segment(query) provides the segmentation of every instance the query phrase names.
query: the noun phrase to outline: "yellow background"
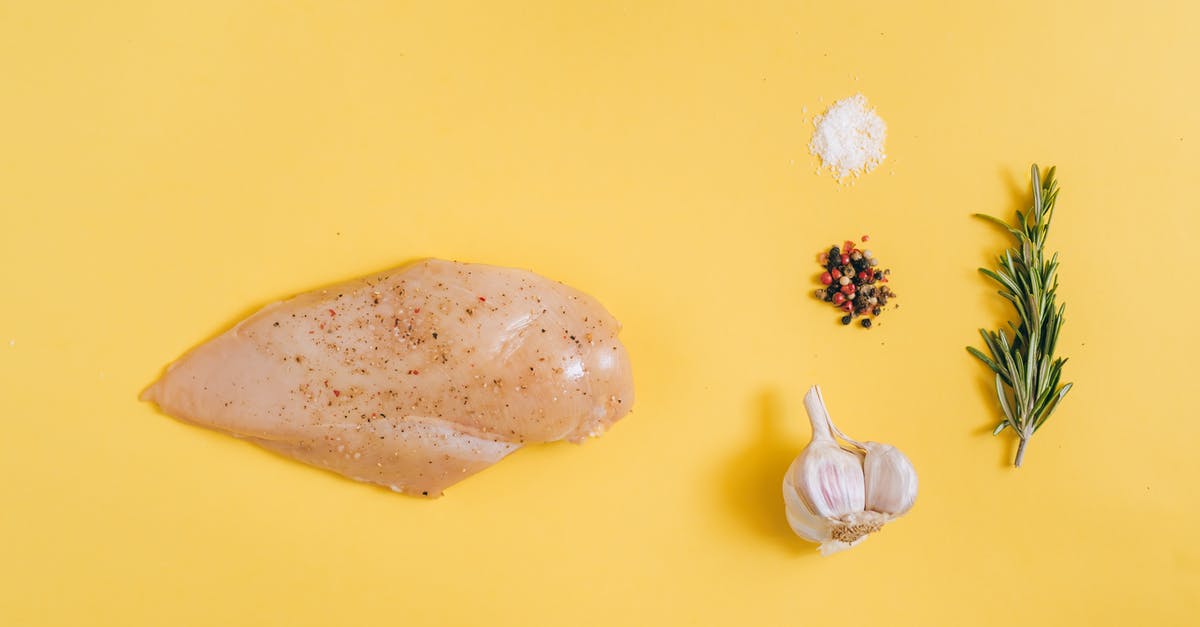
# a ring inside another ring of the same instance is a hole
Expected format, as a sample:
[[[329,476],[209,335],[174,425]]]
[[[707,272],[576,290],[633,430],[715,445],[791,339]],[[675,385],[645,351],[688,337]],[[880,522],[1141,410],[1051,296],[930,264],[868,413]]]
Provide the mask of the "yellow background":
[[[1200,315],[1195,281],[1200,125],[1195,3],[794,3],[758,3],[50,2],[0,1],[0,471],[0,625],[937,625],[1188,624],[1200,609],[1200,466],[1195,381]],[[624,322],[639,394],[634,413],[599,441],[529,448],[430,503],[344,480],[164,417],[135,398],[169,360],[267,301],[426,255],[530,268],[595,294]],[[1008,469],[1014,442],[987,435],[998,416],[985,372],[963,349],[1008,312],[975,268],[1000,250],[1005,239],[970,213],[1009,215],[1024,202],[1029,164],[1058,165],[1063,192],[1050,244],[1061,252],[1067,320],[1060,348],[1076,390],[1030,446],[1024,469]],[[824,560],[786,528],[778,490],[782,471],[808,438],[800,397],[819,381],[842,428],[855,437],[891,442],[907,452],[920,472],[921,493],[914,511],[853,551]],[[863,232],[894,275],[901,305],[871,331],[839,327],[834,310],[813,300],[817,250]],[[862,91],[889,125],[887,163],[852,188],[814,174],[810,117],[834,100]]]

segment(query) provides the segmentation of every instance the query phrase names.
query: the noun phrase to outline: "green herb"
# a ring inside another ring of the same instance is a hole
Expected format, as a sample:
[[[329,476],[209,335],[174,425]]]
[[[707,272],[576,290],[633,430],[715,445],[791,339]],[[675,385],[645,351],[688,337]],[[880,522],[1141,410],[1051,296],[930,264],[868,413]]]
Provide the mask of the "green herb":
[[[1012,303],[1019,317],[1019,325],[1010,321],[1012,340],[1003,328],[996,332],[979,330],[992,357],[973,347],[967,347],[968,351],[987,365],[995,374],[995,389],[1004,416],[993,432],[994,436],[1009,427],[1021,438],[1013,465],[1021,466],[1029,439],[1040,429],[1072,387],[1071,383],[1060,385],[1061,372],[1066,359],[1054,357],[1054,351],[1064,319],[1065,305],[1056,306],[1058,253],[1046,260],[1045,246],[1058,192],[1054,166],[1049,169],[1043,182],[1037,164],[1032,167],[1033,207],[1027,214],[1017,211],[1013,226],[988,215],[976,215],[1002,227],[1014,237],[1017,245],[1005,251],[999,259],[999,267],[996,271],[980,268],[981,272],[1002,286],[999,294]]]

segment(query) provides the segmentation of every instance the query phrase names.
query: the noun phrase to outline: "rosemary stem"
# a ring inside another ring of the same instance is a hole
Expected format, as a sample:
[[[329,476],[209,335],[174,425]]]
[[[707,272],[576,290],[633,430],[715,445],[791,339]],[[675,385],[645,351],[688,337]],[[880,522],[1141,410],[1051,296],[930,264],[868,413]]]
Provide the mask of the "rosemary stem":
[[[1014,467],[1019,468],[1022,464],[1026,448],[1029,439],[1023,436],[1020,437],[1020,441],[1014,462]]]

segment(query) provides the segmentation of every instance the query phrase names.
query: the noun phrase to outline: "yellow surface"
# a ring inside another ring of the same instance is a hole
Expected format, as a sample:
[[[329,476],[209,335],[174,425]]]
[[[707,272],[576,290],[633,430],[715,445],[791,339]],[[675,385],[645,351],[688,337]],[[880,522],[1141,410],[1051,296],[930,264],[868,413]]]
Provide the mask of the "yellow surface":
[[[939,625],[1188,624],[1200,609],[1198,414],[1194,388],[1200,300],[1194,287],[1200,130],[1196,3],[974,3],[945,8],[901,3],[672,4],[363,2],[28,2],[0,1],[0,416],[0,625]],[[624,322],[639,394],[635,413],[600,441],[530,448],[429,503],[350,482],[161,416],[135,397],[169,360],[267,301],[425,255],[531,268],[595,294]],[[1060,251],[1068,319],[1061,344],[1076,391],[1032,444],[1023,470],[1007,469],[1013,442],[987,435],[997,416],[984,371],[962,349],[1005,312],[975,269],[1002,246],[1003,237],[968,214],[1015,210],[1032,160],[1059,166],[1063,192],[1051,244]],[[914,512],[853,551],[824,560],[785,527],[778,485],[783,470],[808,437],[800,399],[809,383],[821,382],[840,425],[853,435],[898,444],[919,468],[922,489]],[[842,328],[811,296],[818,248],[863,233],[894,273],[902,304],[871,331]],[[816,174],[807,147],[814,112],[861,90],[889,124],[888,162],[850,189]]]

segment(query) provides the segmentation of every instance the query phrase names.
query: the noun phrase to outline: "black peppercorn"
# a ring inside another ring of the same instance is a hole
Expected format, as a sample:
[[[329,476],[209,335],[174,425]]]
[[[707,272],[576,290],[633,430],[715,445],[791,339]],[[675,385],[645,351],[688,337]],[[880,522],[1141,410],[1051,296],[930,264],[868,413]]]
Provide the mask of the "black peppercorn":
[[[841,323],[844,325],[848,325],[850,324],[852,320],[852,316],[848,314],[848,315],[843,316],[841,319]]]
[[[865,328],[869,328],[872,326],[872,322],[869,318],[865,318],[861,320],[861,326]]]

